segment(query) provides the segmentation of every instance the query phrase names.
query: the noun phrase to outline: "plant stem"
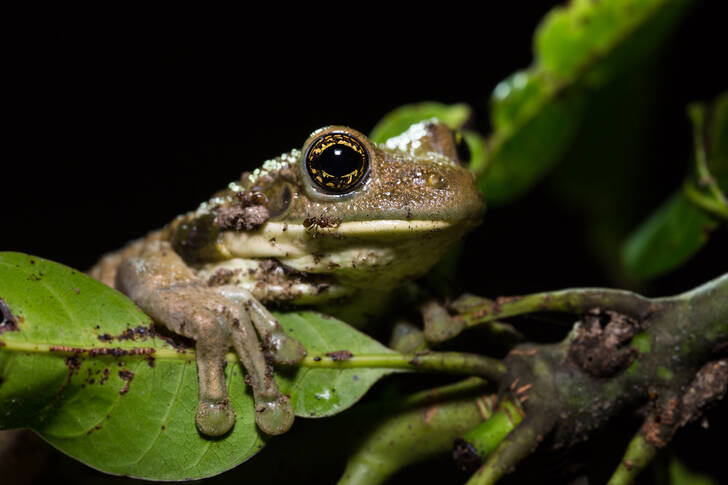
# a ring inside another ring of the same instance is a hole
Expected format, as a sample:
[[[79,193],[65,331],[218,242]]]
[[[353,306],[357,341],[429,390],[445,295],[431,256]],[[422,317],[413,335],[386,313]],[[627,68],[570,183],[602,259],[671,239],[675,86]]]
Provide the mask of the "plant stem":
[[[708,164],[706,150],[706,139],[705,128],[706,108],[702,105],[693,105],[689,110],[689,114],[693,122],[693,136],[695,148],[695,166],[697,177],[697,183],[702,186],[705,186],[715,202],[721,205],[724,209],[728,210],[728,200],[721,190],[711,173]]]
[[[657,448],[653,445],[645,440],[641,433],[637,433],[629,444],[623,458],[614,473],[611,477],[607,485],[627,485],[633,482],[639,474],[652,460],[657,452]]]
[[[597,288],[578,288],[549,292],[538,293],[517,297],[499,298],[492,302],[488,302],[473,308],[466,314],[460,316],[465,322],[465,327],[471,327],[484,322],[535,312],[562,312],[579,314],[596,307],[602,307],[630,315],[641,316],[652,310],[651,301],[639,295],[628,291]]]
[[[354,368],[388,368],[418,371],[431,371],[481,376],[494,381],[499,381],[506,372],[506,368],[499,360],[475,354],[452,352],[425,352],[427,353],[404,354],[393,353],[379,354],[349,355],[343,357],[332,352],[326,355],[307,356],[298,364],[303,367],[347,369]]]
[[[514,469],[519,462],[533,451],[553,425],[554,421],[548,414],[534,416],[529,414],[524,419],[497,447],[482,467],[468,480],[467,485],[493,485],[504,475]]]
[[[688,200],[701,209],[723,219],[728,220],[728,203],[723,202],[712,193],[712,197],[704,193],[696,188],[693,182],[688,181],[683,185],[683,190]]]
[[[358,426],[362,431],[366,430],[365,435],[348,460],[346,468],[339,481],[339,485],[373,485],[382,483],[399,470],[412,464],[445,455],[450,451],[454,437],[488,418],[489,414],[483,412],[483,402],[494,400],[494,396],[489,398],[483,396],[487,389],[486,382],[479,378],[471,378],[448,386],[427,390],[394,402],[382,402],[367,410]],[[373,422],[366,420],[373,417]]]

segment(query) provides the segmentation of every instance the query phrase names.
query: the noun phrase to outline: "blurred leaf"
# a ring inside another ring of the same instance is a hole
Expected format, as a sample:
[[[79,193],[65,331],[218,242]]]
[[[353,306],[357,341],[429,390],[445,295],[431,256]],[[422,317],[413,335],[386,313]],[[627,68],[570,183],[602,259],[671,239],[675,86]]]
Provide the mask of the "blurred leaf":
[[[725,202],[725,188],[728,177],[728,117],[728,94],[724,93],[710,107],[700,103],[693,103],[688,110],[694,129],[695,151],[695,171],[686,180],[684,190],[675,194],[664,204],[626,240],[623,250],[623,262],[628,271],[635,277],[646,279],[658,276],[678,267],[690,259],[707,242],[710,232],[720,224],[722,214],[728,214],[728,206]]]
[[[482,165],[485,155],[485,141],[481,135],[473,131],[464,129],[472,115],[472,109],[467,105],[462,103],[450,105],[434,102],[423,102],[400,106],[385,115],[373,129],[369,138],[376,143],[383,143],[388,139],[404,132],[413,124],[432,118],[436,118],[446,124],[450,129],[462,131],[470,152],[471,166]]]
[[[708,109],[706,124],[705,142],[707,150],[707,163],[712,176],[716,178],[720,187],[724,193],[728,192],[728,91],[720,94]]]
[[[369,138],[376,143],[381,143],[406,131],[411,125],[430,118],[437,118],[452,129],[460,129],[472,117],[472,109],[466,104],[445,105],[437,102],[423,102],[401,106],[386,114],[374,127]]]
[[[633,276],[644,279],[651,278],[678,267],[688,260],[707,242],[709,233],[718,225],[711,216],[696,207],[687,200],[683,192],[679,191],[669,199],[646,221],[630,237],[624,245],[623,262]]]
[[[480,187],[491,205],[505,204],[523,194],[558,162],[570,144],[579,127],[589,97],[599,88],[639,63],[658,46],[684,10],[688,0],[617,0],[610,2],[597,2],[578,0],[550,12],[537,30],[534,42],[534,63],[531,68],[515,73],[497,86],[493,93],[491,118],[494,131],[487,141],[487,156],[480,165],[474,165]]]
[[[194,420],[197,404],[197,375],[193,350],[177,348],[154,332],[149,319],[125,296],[77,271],[57,263],[19,253],[0,253],[0,295],[4,318],[0,325],[0,429],[31,427],[60,450],[89,465],[105,472],[161,480],[193,479],[214,475],[240,464],[260,450],[268,438],[259,432],[254,421],[254,404],[235,356],[229,353],[226,374],[228,392],[238,419],[231,433],[220,439],[208,439],[197,432]],[[284,392],[290,393],[297,415],[318,416],[332,415],[354,404],[388,369],[298,369],[289,374],[276,376]],[[309,312],[276,314],[282,325],[314,354],[348,349],[355,354],[392,352],[377,342],[337,320]]]
[[[707,475],[696,473],[690,470],[679,460],[673,456],[669,463],[669,481],[670,485],[717,485],[717,482]]]

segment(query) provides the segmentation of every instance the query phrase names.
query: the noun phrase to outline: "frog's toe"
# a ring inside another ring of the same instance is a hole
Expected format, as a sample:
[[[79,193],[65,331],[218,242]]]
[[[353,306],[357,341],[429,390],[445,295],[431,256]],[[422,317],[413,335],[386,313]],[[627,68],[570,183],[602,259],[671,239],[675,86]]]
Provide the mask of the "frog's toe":
[[[306,355],[306,350],[304,346],[295,339],[289,336],[282,331],[278,331],[268,335],[264,342],[264,346],[267,352],[273,359],[276,363],[286,365],[294,365],[303,359]]]
[[[235,422],[235,414],[228,401],[220,403],[216,403],[204,401],[199,401],[196,417],[196,425],[200,433],[210,436],[221,436],[228,432],[233,426]]]
[[[463,321],[450,316],[445,307],[433,300],[430,300],[421,305],[420,311],[421,311],[424,323],[424,334],[425,338],[428,342],[437,343],[443,342],[452,338],[459,334],[466,327]]]
[[[293,423],[295,417],[293,407],[288,396],[284,395],[280,395],[275,399],[259,403],[256,407],[256,422],[261,430],[270,435],[279,435],[284,433],[289,430]]]

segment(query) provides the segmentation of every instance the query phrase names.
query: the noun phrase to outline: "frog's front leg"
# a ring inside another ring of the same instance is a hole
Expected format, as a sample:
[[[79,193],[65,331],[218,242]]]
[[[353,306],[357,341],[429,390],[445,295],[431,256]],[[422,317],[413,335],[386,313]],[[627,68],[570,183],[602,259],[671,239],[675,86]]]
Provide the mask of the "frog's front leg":
[[[217,436],[224,434],[233,427],[235,416],[228,399],[224,376],[225,354],[232,345],[246,370],[246,381],[253,389],[257,425],[265,432],[273,435],[284,433],[292,425],[294,414],[289,398],[280,392],[273,378],[273,370],[267,363],[252,323],[256,326],[265,344],[266,352],[274,361],[291,364],[300,360],[306,354],[303,346],[285,334],[278,323],[252,295],[243,291],[235,292],[228,287],[210,288],[198,280],[188,266],[166,241],[155,241],[147,245],[137,257],[127,259],[120,264],[116,276],[116,287],[126,294],[157,322],[173,331],[196,341],[199,393],[196,423],[199,431],[206,435]]]

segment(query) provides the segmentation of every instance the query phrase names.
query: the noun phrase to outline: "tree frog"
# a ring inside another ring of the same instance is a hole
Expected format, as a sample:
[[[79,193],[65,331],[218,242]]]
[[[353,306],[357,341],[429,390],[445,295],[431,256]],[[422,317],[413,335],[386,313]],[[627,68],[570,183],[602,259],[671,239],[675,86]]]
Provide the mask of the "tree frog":
[[[230,431],[236,419],[227,395],[224,372],[225,354],[232,345],[246,371],[245,381],[253,389],[258,427],[272,436],[287,431],[293,423],[294,413],[289,398],[278,390],[270,362],[292,366],[305,356],[305,348],[285,333],[266,306],[289,307],[330,305],[385,292],[426,272],[451,244],[480,222],[485,206],[471,173],[464,166],[462,145],[444,124],[434,119],[413,125],[407,132],[377,145],[355,129],[333,125],[312,133],[301,150],[292,150],[243,175],[193,211],[175,218],[168,226],[103,257],[89,274],[126,294],[158,324],[196,341],[199,392],[196,426],[203,435],[220,436]]]

